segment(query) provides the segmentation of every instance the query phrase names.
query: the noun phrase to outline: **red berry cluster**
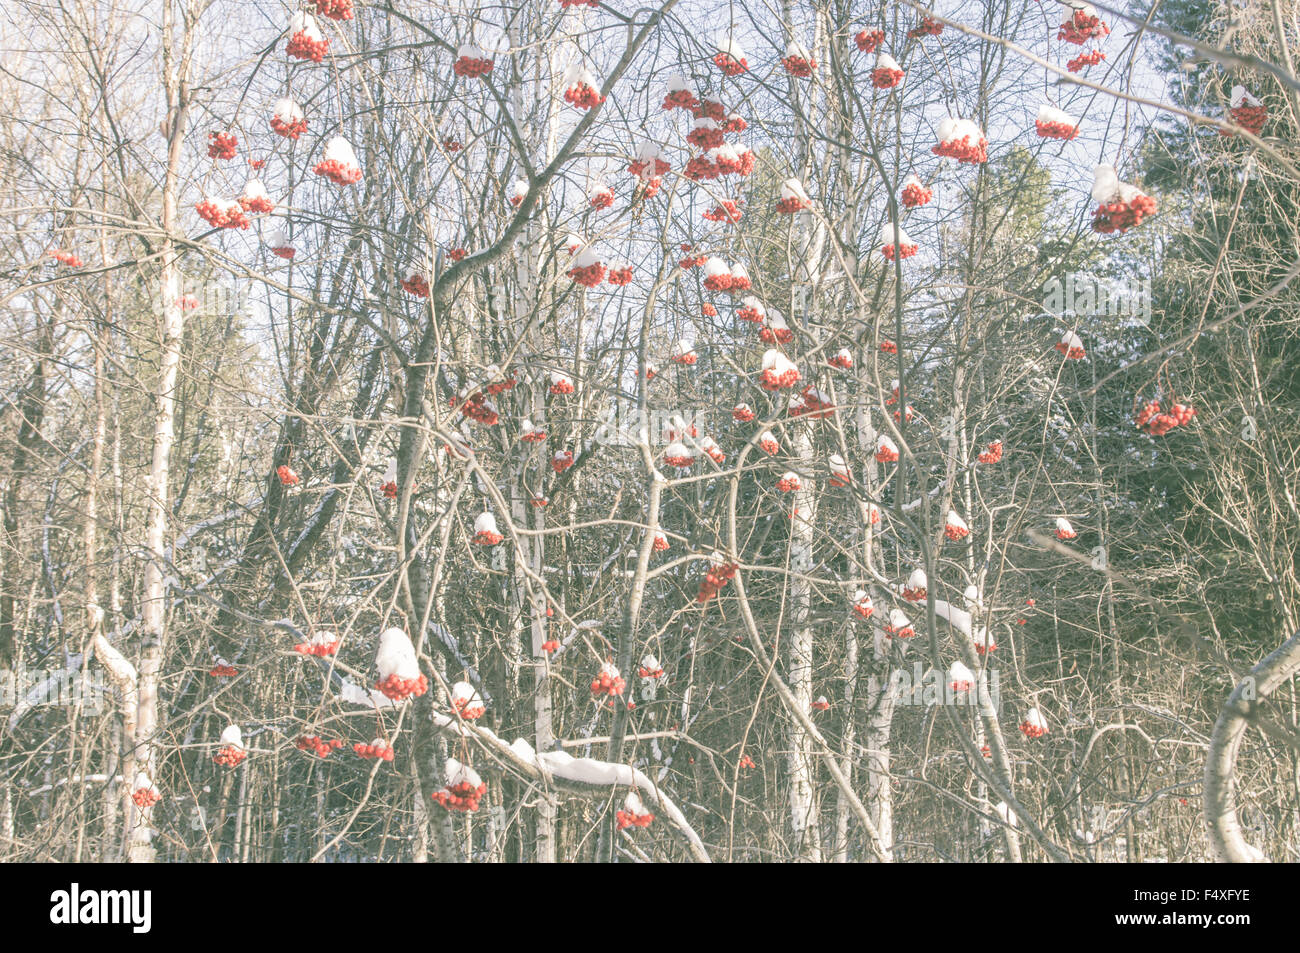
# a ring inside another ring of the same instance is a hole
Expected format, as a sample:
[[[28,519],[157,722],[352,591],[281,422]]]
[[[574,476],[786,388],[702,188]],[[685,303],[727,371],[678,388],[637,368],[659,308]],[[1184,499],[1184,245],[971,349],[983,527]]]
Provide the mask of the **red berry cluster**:
[[[915,255],[920,247],[916,243],[910,244],[902,244],[899,256],[903,259],[909,258]],[[882,246],[882,253],[887,260],[892,262],[894,260],[896,247],[898,247],[893,244]]]
[[[320,63],[329,49],[329,38],[323,38],[319,40],[312,40],[305,30],[292,35],[286,46],[286,54],[293,58]]]
[[[373,760],[394,761],[394,749],[390,746],[378,740],[374,743],[367,744],[358,742],[353,745],[354,754],[365,760]]]
[[[590,690],[593,698],[598,699],[605,697],[612,698],[622,695],[626,684],[623,678],[606,671],[601,671],[598,675],[590,684]]]
[[[475,392],[460,403],[459,408],[462,415],[485,426],[495,426],[499,421],[499,415],[494,404],[481,392]],[[456,406],[455,399],[452,407]]]
[[[738,563],[725,563],[710,569],[701,585],[697,594],[696,601],[701,604],[706,603],[714,596],[718,594],[721,590],[735,575],[738,568]]]
[[[867,30],[864,29],[856,34],[854,39],[858,49],[862,52],[867,53],[871,53],[875,51],[883,41],[885,37],[884,31],[879,29]]]
[[[671,167],[670,163],[660,158],[656,158],[652,160],[635,160],[629,164],[628,171],[640,178],[646,180],[654,180],[670,171]],[[653,173],[650,172],[653,167]]]
[[[933,199],[933,191],[915,183],[904,188],[901,196],[904,207],[913,208],[927,204]]]
[[[941,34],[943,30],[943,24],[927,15],[923,16],[918,26],[908,31],[907,36],[910,40],[926,36],[937,36]]]
[[[827,700],[820,698],[810,703],[810,710],[817,712],[826,711],[830,709],[831,705]]]
[[[573,452],[565,450],[559,451],[552,457],[551,466],[557,474],[562,473],[572,466],[574,461]]]
[[[338,21],[345,21],[353,19],[354,12],[352,0],[315,0],[316,10],[319,15]]]
[[[1068,61],[1066,65],[1067,70],[1072,73],[1080,72],[1084,68],[1091,65],[1095,65],[1105,60],[1105,54],[1101,51],[1095,49],[1087,53],[1082,54]]]
[[[793,339],[793,331],[787,327],[770,328],[766,326],[760,329],[759,336],[760,340],[766,343],[790,343]]]
[[[712,209],[702,213],[702,217],[707,220],[720,223],[735,223],[741,220],[743,213],[740,208],[741,201],[727,199],[722,201]]]
[[[208,137],[209,141],[208,154],[211,159],[228,160],[236,156],[238,140],[234,134],[222,132],[209,132]]]
[[[1019,727],[1022,732],[1027,738],[1034,739],[1040,738],[1046,734],[1047,730],[1045,726],[1032,724],[1027,721],[1022,723]]]
[[[280,136],[293,140],[297,140],[303,132],[307,131],[307,120],[304,118],[287,122],[277,116],[273,116],[269,123],[272,130]]]
[[[544,442],[547,436],[546,430],[535,430],[520,434],[520,439],[526,442],[537,443]]]
[[[340,739],[333,739],[325,741],[318,737],[305,735],[298,738],[295,746],[300,750],[313,752],[320,758],[326,758],[335,750],[342,748],[345,743]]]
[[[1188,425],[1197,412],[1193,407],[1181,403],[1173,402],[1167,412],[1162,410],[1160,401],[1152,401],[1143,407],[1134,419],[1135,425],[1151,436],[1163,436],[1176,427]]]
[[[797,56],[788,56],[781,59],[781,64],[789,74],[798,78],[809,78],[817,67],[816,60]]]
[[[797,368],[790,368],[779,373],[771,368],[762,371],[760,375],[761,386],[766,390],[771,391],[786,389],[794,386],[800,380],[800,373]]]
[[[57,249],[50,249],[46,254],[60,263],[73,268],[78,268],[83,266],[83,261],[74,253]]]
[[[906,600],[912,602],[922,602],[926,601],[927,593],[927,588],[922,586],[914,587],[904,586],[901,593],[902,597]]]
[[[1041,137],[1068,141],[1074,139],[1078,134],[1078,127],[1064,122],[1049,122],[1037,119],[1035,124],[1037,135]]]
[[[1156,203],[1153,197],[1139,194],[1129,202],[1116,201],[1099,205],[1094,214],[1092,225],[1093,230],[1101,234],[1122,233],[1140,224],[1146,216],[1156,214]]]
[[[828,359],[828,366],[835,367],[841,369],[848,370],[852,368],[852,359],[850,355],[837,353]]]
[[[453,699],[453,706],[459,713],[461,717],[466,720],[474,720],[480,717],[485,713],[486,709],[482,702],[478,701],[473,698],[467,699]]]
[[[588,110],[604,102],[606,97],[600,95],[596,89],[586,83],[579,83],[568,88],[564,95],[564,100],[579,109]]]
[[[705,288],[712,291],[728,291],[732,286],[732,278],[729,272],[724,272],[719,274],[708,276],[703,283]]]
[[[915,408],[910,405],[907,405],[906,412],[907,421],[910,422],[915,418]],[[895,409],[893,416],[896,422],[901,422],[901,412]]]
[[[499,544],[504,538],[502,534],[488,531],[479,531],[474,538],[474,542],[479,545],[492,546]]]
[[[248,229],[251,223],[242,209],[236,203],[224,208],[209,200],[205,200],[195,204],[195,209],[199,216],[211,225],[217,228],[238,229]]]
[[[553,639],[548,639],[547,641],[543,642],[541,648],[548,654],[554,654],[560,647],[560,641]]]
[[[995,440],[986,445],[986,449],[978,455],[978,462],[984,464],[994,464],[1001,461],[1003,453],[1003,445],[1001,440]]]
[[[1268,111],[1266,106],[1262,104],[1255,106],[1244,104],[1229,109],[1229,114],[1235,124],[1255,135],[1259,135],[1267,118]],[[1220,130],[1221,134],[1231,136],[1231,131]]]
[[[443,790],[434,792],[431,796],[434,801],[446,809],[459,812],[477,812],[480,801],[487,791],[487,783],[481,783],[477,788],[466,782],[462,782]]]
[[[688,366],[694,365],[698,361],[698,356],[694,351],[690,351],[682,354],[674,354],[671,359],[675,363]]]
[[[756,765],[748,754],[744,754],[741,758],[737,766],[742,769],[752,769],[756,767]]]
[[[779,201],[776,207],[777,212],[783,214],[793,214],[810,207],[808,203],[794,196],[783,199]]]
[[[387,499],[396,500],[399,494],[399,487],[395,481],[387,481],[381,485],[380,489],[382,493]]]
[[[747,406],[739,405],[733,409],[733,419],[739,422],[748,422],[753,420],[755,416],[754,411]]]
[[[257,214],[262,213],[271,213],[274,209],[274,202],[267,196],[258,196],[253,198],[239,197],[238,202],[242,209],[246,212]]]
[[[696,181],[712,180],[718,178],[722,174],[722,168],[706,154],[692,157],[684,167],[683,174],[686,178]]]
[[[881,443],[877,448],[875,456],[876,462],[889,463],[896,462],[899,458],[899,451]]]
[[[490,59],[466,56],[460,56],[453,65],[453,71],[456,76],[470,78],[486,77],[494,69],[494,61]]]
[[[317,175],[328,179],[338,185],[351,185],[361,180],[362,173],[359,167],[345,165],[341,160],[329,159],[317,163],[313,170]]]
[[[951,139],[935,145],[932,149],[932,153],[938,156],[956,159],[959,163],[976,164],[987,162],[987,140],[983,137],[973,141],[971,136],[964,136],[959,139]]]
[[[777,454],[780,450],[779,445],[774,438],[767,438],[759,441],[759,446],[762,451],[770,456]]]
[[[388,698],[398,701],[422,695],[427,691],[428,685],[427,678],[422,674],[415,678],[403,678],[394,673],[383,679],[376,682],[374,687]]]
[[[695,458],[690,455],[665,455],[664,460],[666,464],[683,470],[692,468]]]
[[[868,599],[861,602],[855,603],[853,608],[856,614],[863,619],[869,618],[874,612],[874,606]]]
[[[945,524],[945,534],[946,538],[952,541],[958,541],[969,535],[969,530],[963,527],[949,524]]]
[[[449,249],[447,254],[450,261],[454,263],[463,260],[467,255],[467,250],[461,247],[455,247],[450,249]]]
[[[336,638],[328,641],[299,643],[294,646],[294,652],[301,654],[322,657],[335,655],[339,649],[340,640]]]
[[[899,85],[903,81],[904,73],[901,69],[893,69],[885,67],[878,67],[871,72],[872,86],[878,89],[890,89]]]
[[[414,295],[418,298],[428,298],[429,294],[429,283],[422,274],[411,274],[402,280],[402,289],[409,295]]]
[[[592,288],[598,285],[604,280],[606,273],[606,266],[598,261],[586,266],[576,266],[568,271],[568,275],[574,282],[587,287]]]
[[[574,393],[574,385],[569,379],[562,379],[553,383],[549,389],[549,392],[554,395],[569,395]]]
[[[635,814],[621,809],[616,812],[616,821],[617,829],[620,831],[630,827],[644,828],[649,826],[653,822],[655,815],[648,812],[644,814]]]
[[[233,666],[226,664],[215,664],[208,674],[212,677],[228,678],[235,677],[238,673],[237,669]]]
[[[788,477],[783,477],[778,480],[775,487],[781,492],[786,493],[796,491],[802,489],[802,484],[797,476],[792,476]]]
[[[226,745],[220,749],[213,759],[215,765],[227,767],[233,767],[238,765],[248,756],[246,751],[233,745]]]
[[[1076,8],[1071,19],[1061,24],[1059,29],[1057,38],[1071,44],[1082,45],[1091,39],[1104,37],[1109,34],[1110,30],[1100,19],[1096,14],[1090,14],[1083,10]]]
[[[724,123],[727,119],[726,108],[721,101],[707,97],[702,100],[691,110],[696,119],[707,118],[719,123]],[[725,129],[723,131],[739,131]]]
[[[705,150],[714,149],[724,144],[725,138],[722,129],[718,127],[698,126],[691,129],[686,138],[687,142]]]
[[[742,306],[736,310],[736,317],[741,320],[758,323],[764,319],[756,307],[748,306]]]
[[[666,95],[662,103],[661,108],[666,111],[675,108],[685,109],[693,111],[699,106],[699,102],[689,89],[681,89]]]
[[[725,75],[732,76],[737,76],[747,71],[748,67],[747,58],[742,58],[736,59],[726,53],[718,52],[713,58],[713,62]]]
[[[1068,360],[1083,360],[1086,356],[1086,350],[1081,346],[1068,344],[1064,341],[1059,341],[1054,346],[1056,350],[1065,356]]]
[[[133,792],[131,796],[134,803],[141,809],[146,809],[161,801],[161,796],[157,791],[144,787],[140,787]]]
[[[670,548],[670,544],[666,536],[660,534],[656,534],[653,541],[652,546],[653,551],[658,552],[666,551]]]
[[[615,196],[612,189],[607,187],[598,190],[592,194],[589,201],[591,206],[596,209],[606,209],[612,206]]]
[[[297,473],[287,465],[282,464],[276,468],[276,474],[280,482],[283,486],[292,487],[300,484],[301,479]]]
[[[800,402],[795,406],[790,407],[789,412],[792,417],[807,417],[811,419],[824,419],[834,416],[835,407],[811,386],[802,392]]]
[[[888,637],[897,637],[901,639],[909,639],[915,637],[915,632],[913,628],[907,625],[895,627],[891,624],[886,624],[883,629]]]

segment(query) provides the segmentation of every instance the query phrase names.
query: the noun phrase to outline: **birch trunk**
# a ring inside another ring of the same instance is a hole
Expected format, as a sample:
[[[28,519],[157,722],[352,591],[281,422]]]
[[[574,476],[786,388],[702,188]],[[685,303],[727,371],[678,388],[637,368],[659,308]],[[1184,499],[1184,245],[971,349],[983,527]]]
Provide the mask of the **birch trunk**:
[[[809,621],[811,589],[807,576],[813,565],[815,502],[813,493],[806,487],[792,494],[794,513],[792,520],[789,565],[792,575],[789,586],[790,610],[790,638],[787,656],[790,689],[801,711],[810,711],[813,698],[813,656],[814,630]],[[820,862],[819,823],[814,789],[812,740],[800,722],[791,718],[788,728],[788,770],[789,774],[792,847],[798,858],[812,862]],[[796,426],[792,448],[802,474],[812,474],[815,465],[811,435],[807,426]],[[805,484],[811,484],[811,476],[804,476]]]
[[[162,238],[159,251],[160,269],[161,344],[159,374],[155,395],[151,464],[147,483],[146,554],[141,612],[142,649],[139,676],[139,705],[135,735],[136,757],[143,772],[153,779],[157,772],[158,687],[166,634],[166,539],[168,528],[170,467],[175,425],[175,393],[181,357],[184,313],[180,306],[181,284],[177,250],[174,240],[177,221],[180,169],[189,95],[184,78],[189,61],[193,20],[185,15],[178,60],[175,44],[175,7],[168,1],[163,10],[163,76],[167,105],[167,163],[162,198]],[[132,811],[127,859],[133,863],[154,861],[150,823],[153,808],[136,809]]]

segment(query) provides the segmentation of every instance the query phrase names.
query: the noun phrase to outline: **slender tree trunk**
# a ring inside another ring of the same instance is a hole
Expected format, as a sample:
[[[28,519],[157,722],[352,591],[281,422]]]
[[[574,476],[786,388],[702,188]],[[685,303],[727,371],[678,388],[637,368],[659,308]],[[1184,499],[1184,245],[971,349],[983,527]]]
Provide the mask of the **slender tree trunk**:
[[[802,711],[810,711],[813,700],[813,671],[814,627],[809,623],[811,587],[807,577],[813,566],[813,549],[815,538],[815,498],[809,487],[815,467],[811,435],[808,426],[796,426],[792,448],[806,487],[793,493],[789,567],[792,575],[788,589],[790,626],[789,643],[787,648],[788,684]],[[814,760],[811,739],[798,720],[790,719],[788,726],[788,763],[792,848],[799,859],[815,862],[821,861],[819,825],[814,786]]]
[[[180,184],[180,170],[188,100],[184,76],[188,66],[193,24],[188,16],[184,17],[179,55],[175,47],[175,5],[169,0],[163,10],[163,73],[167,102],[167,164],[162,199],[162,239],[159,254],[161,265],[159,288],[162,317],[159,375],[155,395],[151,464],[147,484],[144,587],[141,609],[142,650],[139,677],[139,707],[135,738],[137,758],[144,773],[153,780],[157,775],[158,690],[166,633],[166,542],[168,530],[171,453],[175,434],[176,393],[185,315],[180,305],[181,279],[175,242]],[[155,856],[150,825],[152,808],[133,811],[128,858],[131,862],[152,862]]]

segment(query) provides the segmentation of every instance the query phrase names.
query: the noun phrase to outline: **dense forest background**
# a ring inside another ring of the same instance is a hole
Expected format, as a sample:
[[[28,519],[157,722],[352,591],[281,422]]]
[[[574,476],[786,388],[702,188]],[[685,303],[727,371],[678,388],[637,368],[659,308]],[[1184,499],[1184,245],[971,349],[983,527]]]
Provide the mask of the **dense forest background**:
[[[1294,861],[1300,853],[1300,576],[1300,218],[1300,5],[1177,0],[1112,8],[1034,0],[609,4],[596,2],[249,3],[244,0],[54,0],[7,5],[0,18],[0,515],[0,860],[265,861]],[[1095,228],[1112,197],[1156,208],[1121,232]],[[1042,133],[1043,116],[1078,126],[1064,139]]]

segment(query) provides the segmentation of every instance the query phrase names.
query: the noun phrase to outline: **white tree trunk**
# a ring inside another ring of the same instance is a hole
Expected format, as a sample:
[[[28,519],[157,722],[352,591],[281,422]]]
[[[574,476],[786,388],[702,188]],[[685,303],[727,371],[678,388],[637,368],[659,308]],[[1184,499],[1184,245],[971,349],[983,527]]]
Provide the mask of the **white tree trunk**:
[[[175,399],[185,315],[180,305],[181,281],[176,248],[172,238],[176,231],[181,157],[187,104],[183,78],[189,57],[191,21],[186,24],[181,46],[181,60],[178,64],[173,46],[174,10],[170,1],[163,10],[163,75],[167,96],[167,166],[162,197],[162,227],[164,235],[160,245],[160,305],[162,317],[159,377],[156,385],[151,464],[147,484],[147,506],[145,539],[146,561],[141,609],[142,650],[139,675],[139,705],[135,737],[136,758],[142,771],[153,780],[157,766],[158,687],[166,633],[166,540],[168,531],[170,459],[174,439]],[[154,858],[150,823],[152,808],[132,811],[127,859],[132,862],[151,862]]]
[[[798,460],[798,471],[806,475],[803,480],[808,486],[793,493],[789,568],[793,575],[788,589],[790,601],[790,632],[787,652],[788,682],[797,704],[805,712],[810,710],[813,699],[813,654],[814,630],[809,622],[811,589],[806,577],[813,567],[815,500],[810,487],[815,463],[810,431],[806,426],[796,426],[792,449]],[[790,719],[788,727],[788,769],[789,773],[792,846],[797,858],[820,863],[819,820],[814,789],[812,740],[797,719]]]

